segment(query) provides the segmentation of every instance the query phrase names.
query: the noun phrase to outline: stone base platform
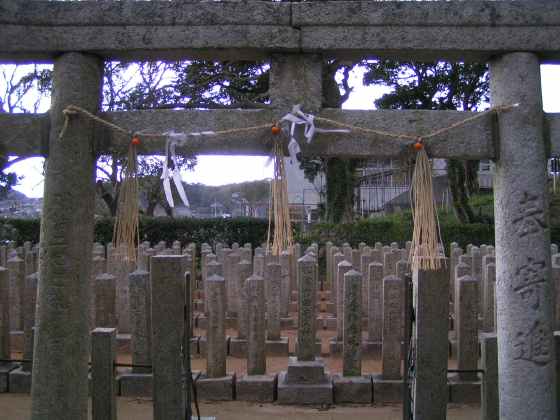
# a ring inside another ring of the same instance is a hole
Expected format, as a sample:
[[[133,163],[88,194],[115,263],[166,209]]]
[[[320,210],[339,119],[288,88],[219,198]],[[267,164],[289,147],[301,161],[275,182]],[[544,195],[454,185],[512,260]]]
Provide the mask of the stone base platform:
[[[448,379],[449,391],[449,402],[465,404],[472,403],[481,403],[481,381],[465,381],[460,379],[455,375],[450,375]]]
[[[289,352],[288,337],[280,337],[280,340],[266,340],[265,351],[267,356],[288,356]]]
[[[31,390],[32,371],[25,371],[20,367],[17,368],[10,371],[8,375],[9,375],[8,380],[9,381],[8,392],[13,393],[30,394]]]
[[[402,402],[403,392],[403,380],[394,380],[384,379],[379,375],[372,375],[373,391],[373,400],[375,404],[382,403],[391,403]]]
[[[9,374],[10,372],[18,367],[19,366],[14,363],[0,363],[0,393],[4,393],[8,392],[9,386]]]
[[[234,337],[229,337],[228,351],[228,355],[233,357],[240,358],[246,358],[248,349],[248,343],[246,339],[241,339]]]
[[[202,376],[196,381],[197,392],[199,400],[212,401],[232,401],[235,397],[235,385],[236,379],[235,372],[227,376],[218,378],[209,378]]]
[[[153,375],[150,373],[139,373],[125,372],[117,376],[117,380],[119,392],[119,395],[127,397],[152,397],[153,393]]]
[[[333,403],[333,385],[330,377],[325,370],[324,362],[320,359],[316,359],[311,361],[299,361],[294,357],[289,357],[288,370],[279,374],[278,381],[278,403],[283,404],[306,405],[328,405]]]
[[[338,375],[333,376],[334,396],[334,403],[357,403],[368,404],[373,402],[373,388],[372,381],[370,376],[349,377],[345,377]]]
[[[323,383],[311,384],[286,384],[287,372],[281,372],[278,377],[278,403],[288,405],[329,405],[333,403],[333,385],[330,379]]]
[[[277,375],[269,376],[271,375],[246,375],[237,379],[236,384],[236,400],[244,401],[263,402],[272,402],[276,400]]]

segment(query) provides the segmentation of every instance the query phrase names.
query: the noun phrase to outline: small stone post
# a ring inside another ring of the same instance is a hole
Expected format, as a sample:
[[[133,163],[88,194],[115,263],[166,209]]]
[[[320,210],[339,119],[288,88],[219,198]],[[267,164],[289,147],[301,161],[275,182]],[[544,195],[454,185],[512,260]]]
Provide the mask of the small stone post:
[[[149,288],[149,273],[141,270],[137,270],[129,274],[130,314],[131,336],[131,342],[132,364],[139,365],[151,365],[151,294]],[[134,367],[132,369],[133,373],[144,373],[152,371],[148,368]]]
[[[115,276],[106,273],[96,277],[94,288],[94,300],[95,308],[94,327],[113,328],[117,326],[117,320],[115,304],[116,304],[116,281]]]
[[[404,305],[404,289],[403,280],[391,274],[383,279],[383,316],[382,359],[382,375],[383,379],[401,379],[401,374],[402,332]]]
[[[8,271],[5,267],[0,267],[0,358],[7,359],[11,357],[10,350],[10,326],[9,295],[9,278]]]
[[[336,277],[337,289],[337,341],[342,343],[343,333],[343,319],[344,297],[344,278],[345,274],[353,268],[350,262],[344,260],[338,264]]]
[[[477,280],[467,275],[457,279],[457,300],[456,304],[457,308],[457,365],[459,370],[476,370],[478,361],[478,299],[479,295],[478,288],[479,285]],[[477,380],[478,376],[476,373],[465,373],[461,372],[457,375],[460,380],[469,381]]]
[[[269,294],[266,307],[267,321],[267,340],[274,341],[280,341],[280,336],[281,288],[281,266],[277,263],[269,263],[267,266],[267,277],[266,281],[268,282]]]
[[[153,376],[154,420],[166,420],[171,419],[184,420],[185,412],[185,394],[183,384],[183,358],[182,353],[184,329],[185,288],[184,265],[182,256],[174,255],[163,255],[151,257],[151,265],[150,280],[152,296],[152,356]]]
[[[362,302],[362,274],[354,270],[349,270],[344,276],[344,307],[343,316],[344,320],[343,327],[343,376],[361,376],[361,338],[362,310],[361,312]]]
[[[265,301],[264,278],[254,275],[246,280],[245,289],[246,287],[248,298],[248,314],[249,318],[247,364],[247,375],[264,375],[266,371],[265,338]]]
[[[11,330],[23,330],[24,314],[23,303],[24,299],[25,277],[25,266],[24,261],[19,256],[15,255],[7,261],[10,281],[10,314]]]
[[[449,271],[443,264],[441,269],[434,271],[414,270],[414,289],[416,308],[415,334],[416,338],[416,359],[415,363],[416,375],[416,380],[414,388],[414,420],[446,420],[448,393],[447,374],[448,352],[448,328],[449,300],[441,297],[449,296]]]
[[[207,376],[210,378],[218,378],[226,376],[226,354],[227,356],[225,329],[225,313],[226,299],[225,282],[223,277],[216,275],[212,275],[207,278],[208,306],[207,349]]]
[[[383,265],[379,263],[373,263],[369,265],[368,276],[368,341],[373,342],[381,342],[382,336],[383,312],[383,301],[382,297],[383,291]]]
[[[24,339],[23,358],[27,360],[33,360],[34,338],[34,331],[36,319],[36,304],[38,280],[38,273],[33,273],[25,277],[24,299],[23,304],[24,326]],[[32,367],[32,363],[24,362],[22,366],[22,371],[30,371]]]
[[[480,333],[482,369],[484,370],[481,393],[481,404],[482,420],[499,420],[499,398],[498,375],[498,352],[497,337],[495,333]]]
[[[92,420],[117,420],[116,410],[117,406],[116,399],[117,388],[114,363],[116,359],[116,328],[95,328],[92,333],[92,352],[91,356],[92,370],[92,382],[91,386],[92,404]]]
[[[309,255],[306,255],[298,260],[298,268],[299,290],[298,296],[299,300],[298,305],[298,328],[297,357],[298,361],[311,361],[315,360],[316,324],[317,269],[315,258]]]

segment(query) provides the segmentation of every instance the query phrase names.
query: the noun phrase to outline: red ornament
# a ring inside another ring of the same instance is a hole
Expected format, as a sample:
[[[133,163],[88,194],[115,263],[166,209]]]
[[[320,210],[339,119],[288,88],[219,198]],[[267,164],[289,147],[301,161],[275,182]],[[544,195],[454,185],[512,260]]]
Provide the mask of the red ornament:
[[[131,141],[131,144],[135,146],[137,146],[141,144],[140,138],[138,136],[134,136]]]
[[[415,150],[418,151],[422,150],[424,146],[423,145],[421,142],[417,141],[414,145]]]
[[[273,125],[271,129],[273,135],[277,135],[281,132],[281,128],[277,125]]]

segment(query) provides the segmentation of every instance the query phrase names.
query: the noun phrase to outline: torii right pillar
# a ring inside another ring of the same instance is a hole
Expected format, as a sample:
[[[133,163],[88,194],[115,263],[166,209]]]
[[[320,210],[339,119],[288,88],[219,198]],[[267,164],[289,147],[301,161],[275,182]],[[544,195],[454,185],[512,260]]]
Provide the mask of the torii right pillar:
[[[499,114],[499,136],[496,154],[496,172],[494,186],[495,207],[496,283],[500,418],[509,420],[546,419],[557,419],[555,366],[556,362],[553,335],[554,286],[551,282],[549,212],[545,143],[543,132],[543,115],[539,58],[533,53],[510,53],[497,58],[490,63],[492,106],[518,104],[517,107]]]

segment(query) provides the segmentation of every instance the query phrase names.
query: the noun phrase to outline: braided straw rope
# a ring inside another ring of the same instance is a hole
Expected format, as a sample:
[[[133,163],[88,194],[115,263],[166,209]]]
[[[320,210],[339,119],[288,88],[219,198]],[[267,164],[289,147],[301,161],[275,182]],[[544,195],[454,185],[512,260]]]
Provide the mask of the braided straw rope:
[[[425,141],[456,129],[492,113],[498,113],[510,110],[520,104],[499,105],[423,135],[411,135],[361,127],[314,115],[314,120],[351,130],[351,131],[397,139],[409,140],[421,144],[413,175],[411,194],[414,228],[411,252],[409,257],[414,269],[436,270],[441,267],[441,262],[445,257],[440,247],[441,237],[433,195],[431,164],[424,147]],[[271,187],[272,195],[270,205],[274,218],[275,227],[272,248],[273,255],[279,255],[283,249],[291,249],[293,243],[288,202],[286,177],[281,143],[276,141],[273,148],[274,168],[274,177]],[[133,132],[101,118],[84,109],[70,104],[64,111],[65,120],[58,139],[62,139],[69,125],[70,116],[80,113],[103,125],[125,134],[146,137],[167,137],[162,133]],[[216,131],[212,135],[225,135],[255,131],[275,126],[276,122],[267,124]],[[133,226],[114,226],[118,242],[132,243],[135,239],[131,237]],[[130,223],[135,223],[129,212],[136,211],[136,227],[137,225],[137,203],[135,210],[129,206],[124,210]],[[136,189],[137,195],[137,178],[131,173],[130,194]],[[269,211],[268,243],[270,243],[271,225],[271,216]],[[127,202],[131,201],[129,196]]]

